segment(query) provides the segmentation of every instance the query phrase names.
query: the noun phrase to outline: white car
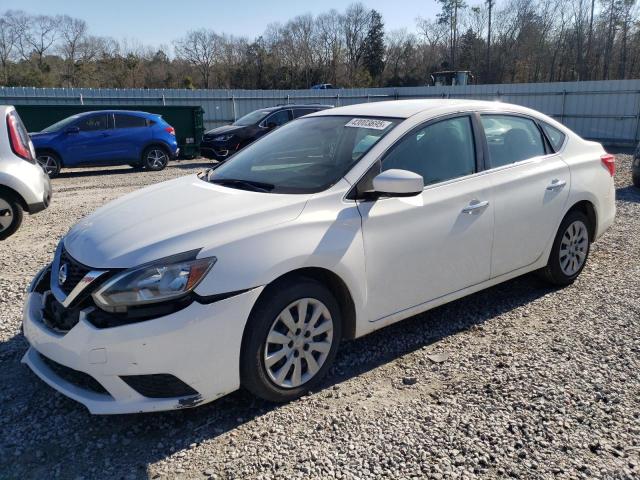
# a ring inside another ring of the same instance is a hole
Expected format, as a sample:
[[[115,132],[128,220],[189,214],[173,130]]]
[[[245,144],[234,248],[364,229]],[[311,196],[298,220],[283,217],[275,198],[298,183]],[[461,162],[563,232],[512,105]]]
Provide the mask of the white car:
[[[22,223],[24,212],[35,214],[47,208],[50,202],[52,193],[49,177],[37,162],[33,145],[19,115],[13,106],[0,105],[0,241],[7,238],[16,232]]]
[[[31,346],[22,360],[47,384],[99,414],[180,409],[211,401],[242,387],[269,401],[287,401],[316,387],[333,362],[340,340],[355,338],[434,307],[534,270],[557,285],[569,285],[583,270],[591,244],[614,222],[614,159],[598,144],[584,140],[553,119],[527,108],[502,103],[450,100],[412,100],[362,104],[322,111],[294,121],[255,142],[216,169],[147,187],[108,204],[75,225],[61,241],[52,263],[34,278],[24,308],[24,333]],[[487,144],[483,125],[498,123],[501,127]]]

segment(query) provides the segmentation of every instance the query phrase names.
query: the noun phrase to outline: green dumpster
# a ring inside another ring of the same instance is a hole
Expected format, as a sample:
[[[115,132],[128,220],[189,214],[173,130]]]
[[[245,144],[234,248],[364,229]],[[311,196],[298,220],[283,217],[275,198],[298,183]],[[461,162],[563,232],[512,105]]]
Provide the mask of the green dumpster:
[[[82,112],[102,110],[133,110],[162,115],[163,119],[175,128],[177,141],[180,148],[180,158],[193,158],[199,155],[199,148],[204,130],[203,116],[204,110],[199,106],[158,106],[88,105],[16,105],[15,107],[29,132],[37,132],[65,118]]]

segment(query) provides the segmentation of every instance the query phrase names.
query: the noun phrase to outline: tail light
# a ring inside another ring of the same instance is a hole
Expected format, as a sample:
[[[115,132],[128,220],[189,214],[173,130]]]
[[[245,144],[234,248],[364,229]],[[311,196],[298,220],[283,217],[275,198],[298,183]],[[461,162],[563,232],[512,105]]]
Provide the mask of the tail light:
[[[612,177],[615,175],[615,156],[611,154],[605,154],[601,156],[601,161],[603,165],[607,168],[609,172]]]
[[[175,136],[175,131],[174,127],[170,126],[166,127],[163,129],[168,133]]]
[[[10,146],[13,152],[18,156],[33,163],[33,158],[30,149],[28,135],[26,139],[21,134],[18,124],[18,121],[12,112],[7,114],[6,120]]]

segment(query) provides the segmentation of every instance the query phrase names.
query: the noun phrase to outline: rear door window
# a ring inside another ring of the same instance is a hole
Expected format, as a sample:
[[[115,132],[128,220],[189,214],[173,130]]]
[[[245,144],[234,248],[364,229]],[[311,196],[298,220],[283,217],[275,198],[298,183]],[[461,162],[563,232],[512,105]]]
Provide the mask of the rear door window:
[[[144,117],[140,117],[131,115],[121,114],[115,114],[115,128],[130,128],[147,127],[147,121]]]
[[[92,131],[103,130],[107,129],[107,115],[105,114],[103,115],[94,115],[81,119],[77,125],[80,131]]]
[[[481,121],[487,141],[489,153],[489,160],[491,168],[499,167],[545,154],[544,144],[541,133],[534,121],[528,118],[508,115],[481,115]]]

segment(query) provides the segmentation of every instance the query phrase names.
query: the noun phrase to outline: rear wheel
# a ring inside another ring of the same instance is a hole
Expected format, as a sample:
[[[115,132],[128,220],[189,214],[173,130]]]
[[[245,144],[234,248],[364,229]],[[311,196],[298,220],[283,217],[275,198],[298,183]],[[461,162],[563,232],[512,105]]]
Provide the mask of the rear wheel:
[[[12,195],[6,192],[0,192],[0,240],[3,240],[11,235],[18,229],[22,222],[23,218],[23,211],[17,199]]]
[[[60,159],[56,154],[49,152],[38,152],[36,156],[38,162],[49,176],[51,178],[55,178],[60,173],[61,167],[61,163]]]
[[[339,305],[329,290],[317,281],[303,278],[281,284],[262,298],[254,309],[248,322],[241,355],[241,378],[243,386],[257,396],[270,401],[288,401],[299,397],[317,385],[330,367],[335,357],[341,336],[341,321]]]
[[[164,169],[167,165],[169,161],[169,156],[166,151],[166,150],[159,146],[151,146],[146,149],[143,154],[142,159],[142,163],[144,167],[148,170],[155,171],[159,171]]]
[[[591,226],[587,216],[583,213],[578,211],[572,211],[567,214],[563,220],[556,235],[547,266],[540,272],[543,278],[554,285],[565,286],[570,284],[579,276],[585,265],[589,254]]]

